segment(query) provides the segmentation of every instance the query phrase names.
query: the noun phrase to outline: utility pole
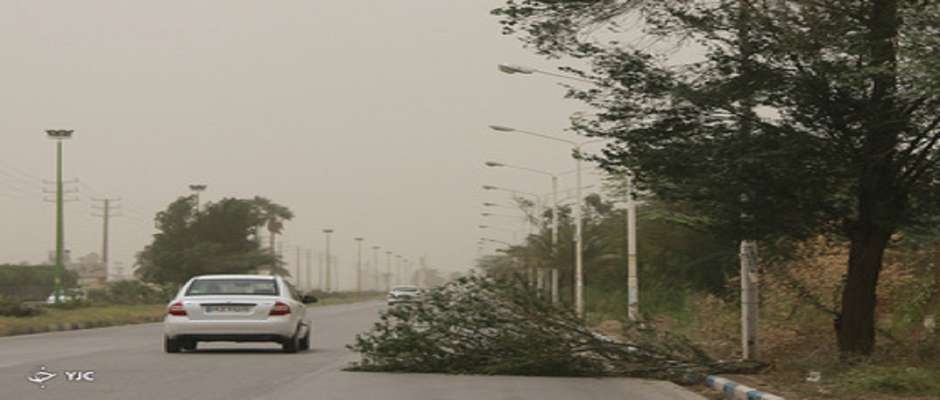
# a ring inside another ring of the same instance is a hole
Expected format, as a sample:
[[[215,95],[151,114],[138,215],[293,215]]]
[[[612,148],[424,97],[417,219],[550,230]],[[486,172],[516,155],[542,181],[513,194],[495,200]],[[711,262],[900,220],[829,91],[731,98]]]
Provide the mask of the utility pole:
[[[339,258],[337,254],[332,256],[331,266],[335,266],[333,272],[331,273],[333,277],[333,281],[331,285],[332,290],[337,292],[342,291],[341,282],[341,277],[337,267],[340,265]]]
[[[312,266],[312,250],[308,249],[306,252],[306,285],[307,290],[313,289]]]
[[[757,243],[751,240],[742,240],[740,246],[740,268],[742,320],[742,355],[745,360],[757,358],[757,329],[759,305],[758,286]],[[750,26],[748,25],[750,5],[745,0],[738,0],[740,23],[737,27],[737,40],[741,56],[739,60],[739,67],[744,76],[753,70],[753,62],[751,58],[754,53],[751,38]],[[739,117],[739,135],[743,138],[751,136],[756,116],[754,110],[755,104],[753,91],[748,91],[742,95]],[[742,208],[751,200],[746,192],[741,194]],[[747,217],[746,213],[742,209],[742,217]]]
[[[558,249],[558,180],[557,175],[552,175],[552,220],[551,224],[552,232],[552,253],[553,259],[557,259]],[[553,304],[557,304],[559,300],[558,291],[558,273],[559,273],[557,265],[552,265],[550,270],[551,300]]]
[[[103,218],[102,260],[102,264],[105,270],[106,278],[111,276],[109,264],[109,228],[110,218],[120,216],[112,213],[120,207],[118,206],[112,206],[112,202],[120,201],[120,198],[105,198],[103,199],[91,199],[102,203],[102,206],[94,206],[91,207],[101,212],[101,214],[91,214],[94,216]]]
[[[758,285],[757,244],[752,241],[742,241],[740,246],[741,278],[742,333],[742,354],[744,359],[754,359],[757,355],[757,329],[759,304],[758,299]]]
[[[358,252],[357,269],[357,292],[362,292],[362,243],[365,238],[359,237],[354,239],[357,243]]]
[[[62,153],[63,147],[62,141],[72,138],[73,130],[47,130],[46,132],[48,137],[56,141],[56,213],[57,217],[56,222],[56,250],[54,272],[54,299],[56,304],[60,303],[63,289],[63,282],[62,280],[64,272],[63,256],[64,246],[64,213]]]
[[[400,255],[396,255],[395,281],[396,285],[398,285],[402,284],[402,256]]]
[[[302,250],[298,245],[296,248],[296,268],[295,266],[296,274],[294,280],[297,288],[300,288],[302,283],[301,276],[301,254]]]
[[[390,251],[386,251],[387,261],[387,265],[386,280],[385,278],[386,284],[386,292],[391,290],[391,278],[392,274],[391,263],[391,258],[392,252]]]
[[[207,185],[203,184],[192,184],[188,186],[194,194],[195,198],[195,211],[198,212],[200,211],[200,193],[206,190]]]
[[[372,246],[373,252],[373,259],[374,279],[374,290],[380,290],[379,273],[379,269],[378,252],[381,247],[377,245]]]
[[[638,282],[637,259],[636,204],[633,197],[632,183],[630,175],[627,173],[625,182],[626,186],[627,204],[627,217],[628,263],[628,316],[630,320],[635,322],[639,320],[639,306],[638,299],[639,295]]]
[[[324,272],[324,257],[323,253],[318,252],[317,255],[318,259],[317,272],[317,288],[322,291],[326,291],[325,287]]]
[[[326,283],[325,292],[332,292],[331,267],[332,260],[330,253],[330,237],[334,230],[332,229],[324,229],[323,232],[325,234],[326,246],[326,266],[325,277]]]

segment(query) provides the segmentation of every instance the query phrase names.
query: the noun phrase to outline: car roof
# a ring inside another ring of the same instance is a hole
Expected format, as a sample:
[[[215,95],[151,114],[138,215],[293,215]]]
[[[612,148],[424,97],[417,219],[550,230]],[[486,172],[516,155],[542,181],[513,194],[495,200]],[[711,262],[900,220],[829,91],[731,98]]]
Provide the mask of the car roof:
[[[419,287],[412,285],[400,285],[392,287],[392,290],[401,289],[416,289]]]
[[[248,274],[217,274],[215,275],[202,275],[193,277],[192,279],[271,279],[273,280],[278,278],[272,275],[262,275],[258,274],[254,275]]]

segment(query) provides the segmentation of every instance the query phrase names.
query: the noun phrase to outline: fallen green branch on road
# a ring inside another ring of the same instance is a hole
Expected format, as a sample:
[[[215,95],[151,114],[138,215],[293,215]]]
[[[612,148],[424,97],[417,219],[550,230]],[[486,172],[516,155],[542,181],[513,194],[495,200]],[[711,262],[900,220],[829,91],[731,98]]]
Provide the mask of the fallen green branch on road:
[[[420,301],[386,309],[370,332],[359,334],[350,349],[361,354],[361,360],[347,368],[354,371],[375,371],[464,374],[551,376],[624,376],[663,379],[683,384],[692,384],[702,381],[708,374],[733,372],[740,373],[752,372],[763,367],[760,363],[721,362],[714,360],[687,340],[676,335],[633,327],[625,329],[624,339],[609,338],[592,331],[572,312],[537,297],[534,291],[517,281],[499,281],[484,277],[471,275],[429,291]]]

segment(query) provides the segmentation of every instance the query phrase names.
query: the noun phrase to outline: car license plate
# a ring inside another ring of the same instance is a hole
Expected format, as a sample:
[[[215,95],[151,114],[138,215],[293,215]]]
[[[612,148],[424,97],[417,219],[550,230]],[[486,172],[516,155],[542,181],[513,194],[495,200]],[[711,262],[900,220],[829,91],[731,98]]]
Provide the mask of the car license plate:
[[[206,312],[211,313],[235,313],[246,312],[250,310],[249,306],[222,305],[215,305],[213,306],[205,306]]]

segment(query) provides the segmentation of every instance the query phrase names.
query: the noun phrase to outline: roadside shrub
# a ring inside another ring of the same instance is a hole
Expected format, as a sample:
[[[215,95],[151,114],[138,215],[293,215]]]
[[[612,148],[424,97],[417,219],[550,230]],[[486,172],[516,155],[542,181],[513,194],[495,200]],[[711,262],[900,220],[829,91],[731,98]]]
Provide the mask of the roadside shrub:
[[[93,305],[92,301],[85,299],[79,299],[77,300],[72,300],[64,301],[60,303],[56,304],[44,304],[43,307],[64,310],[70,310],[92,306]]]
[[[88,290],[88,299],[94,302],[102,303],[121,304],[153,304],[162,303],[168,301],[172,294],[167,295],[170,291],[162,287],[157,287],[138,281],[131,280],[127,281],[120,281],[108,283],[104,288]],[[175,294],[175,290],[171,292]]]
[[[53,266],[4,265],[0,265],[0,295],[9,299],[21,301],[43,301],[53,292]],[[65,288],[72,288],[77,286],[77,272],[65,270],[63,277],[63,284]]]
[[[25,306],[22,303],[13,301],[0,297],[0,316],[19,317],[29,317],[38,315],[42,313],[41,309]]]

